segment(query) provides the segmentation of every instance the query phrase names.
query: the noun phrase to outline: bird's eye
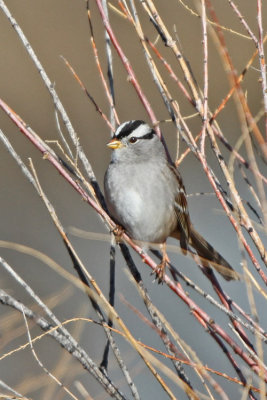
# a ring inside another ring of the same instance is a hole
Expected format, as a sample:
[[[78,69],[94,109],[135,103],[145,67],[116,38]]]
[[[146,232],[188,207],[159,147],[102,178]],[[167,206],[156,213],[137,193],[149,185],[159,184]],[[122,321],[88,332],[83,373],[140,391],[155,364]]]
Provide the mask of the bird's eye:
[[[133,137],[130,138],[129,141],[131,144],[136,143],[138,139],[137,138],[133,136]]]

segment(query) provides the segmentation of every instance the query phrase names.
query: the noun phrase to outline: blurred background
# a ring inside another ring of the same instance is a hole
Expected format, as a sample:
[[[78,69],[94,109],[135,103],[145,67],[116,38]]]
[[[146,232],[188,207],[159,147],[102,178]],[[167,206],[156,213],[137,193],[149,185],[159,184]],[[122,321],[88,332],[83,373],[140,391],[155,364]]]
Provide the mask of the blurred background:
[[[110,158],[110,151],[106,146],[111,131],[81,89],[62,60],[61,55],[68,60],[102,110],[109,116],[109,108],[99,76],[91,46],[85,1],[56,0],[25,0],[21,2],[10,0],[5,2],[31,44],[53,84],[70,118],[101,187],[105,170]],[[108,233],[97,214],[91,209],[19,131],[4,113],[0,111],[1,128],[26,164],[32,159],[43,189],[54,206],[62,223],[68,232],[74,227],[90,232],[103,234],[103,240],[91,240],[70,235],[71,240],[84,263],[107,296],[109,289],[109,243],[105,237]],[[1,184],[0,199],[0,239],[26,245],[46,254],[74,275],[71,261],[43,203],[31,185],[21,173],[17,165],[1,143],[0,148]],[[1,10],[0,15],[0,89],[1,97],[41,138],[55,142],[51,146],[60,154],[56,143],[59,139],[52,100],[37,71],[7,18]],[[211,187],[196,158],[190,153],[180,166],[187,192],[190,211],[194,225],[227,259],[238,273],[242,273],[240,251],[234,231],[214,195],[196,196],[200,192],[211,193]],[[1,255],[50,307],[61,321],[76,317],[96,318],[94,312],[84,293],[39,260],[12,250],[1,248]],[[233,376],[233,371],[213,341],[190,314],[188,308],[171,294],[167,287],[155,283],[148,267],[132,253],[153,301],[170,321],[175,329],[197,352],[202,362]],[[0,378],[24,396],[35,399],[65,399],[69,398],[39,367],[28,347],[0,361]],[[203,87],[203,53],[201,19],[196,17],[177,0],[161,1],[155,0],[155,4],[173,36],[180,44],[200,87]],[[46,337],[35,344],[35,350],[46,367],[63,381],[79,398],[83,398],[74,383],[81,382],[95,400],[109,398],[97,382],[50,339]],[[140,44],[129,22],[110,9],[111,23],[146,95],[159,120],[170,119],[148,70]],[[124,261],[117,250],[115,307],[135,337],[146,343],[163,350],[160,339],[123,303],[122,297],[146,314],[145,309],[134,285],[129,278]],[[149,119],[114,50],[115,101],[120,122],[131,119]],[[144,400],[168,398],[127,342],[118,338],[129,368]],[[0,306],[1,355],[27,342],[23,317],[13,310]],[[209,44],[209,108],[214,111],[228,91],[229,84],[216,48],[210,39]],[[96,362],[100,363],[106,339],[102,329],[94,324],[77,322],[67,326],[73,335]],[[252,41],[225,30],[227,45],[236,70],[240,73],[255,50]],[[222,130],[233,147],[241,135],[240,124],[234,103],[231,99],[218,118]],[[257,57],[254,66],[248,71],[244,84],[252,114],[256,115],[262,105]],[[177,244],[178,253],[170,253],[171,261],[208,292],[212,291],[210,285],[190,257],[183,257]],[[227,1],[213,0],[212,3],[222,25],[247,35]],[[107,66],[105,53],[104,30],[95,2],[90,2],[94,33],[103,69]],[[30,307],[33,302],[5,271],[0,269],[0,287]],[[235,2],[253,31],[257,34],[256,3],[249,0],[240,0]],[[243,282],[223,283],[227,292],[249,312],[246,288]],[[164,70],[162,64],[158,63],[174,98],[179,102],[182,115],[192,115],[194,111]],[[177,152],[176,131],[171,123],[162,123],[161,127],[173,159]],[[228,330],[226,317],[193,292],[189,292],[193,299]],[[148,36],[153,42],[158,38],[155,30],[144,13],[140,2],[135,3]],[[159,40],[158,48],[175,69],[178,76],[183,79],[180,69],[170,51]],[[230,398],[242,398],[237,385],[218,379]],[[109,369],[112,378],[120,387],[122,376],[111,354]],[[212,151],[207,147],[208,161],[227,189],[226,184]],[[253,201],[237,171],[236,182],[242,196]],[[201,128],[201,118],[194,118],[188,122],[193,133],[197,134]],[[264,308],[262,297],[256,296],[258,311]],[[175,388],[179,400],[188,398],[182,390]],[[186,5],[195,11],[197,2],[185,0]],[[30,323],[32,337],[41,331]],[[186,149],[185,143],[180,141],[180,154]],[[122,384],[121,389],[129,396],[128,388]],[[228,159],[230,154],[222,147],[222,153]],[[260,321],[265,330],[267,326],[266,318]],[[259,161],[260,168],[265,172],[266,166]],[[193,383],[198,387],[198,380],[193,377]],[[267,15],[266,2],[262,14]],[[258,123],[263,133],[263,122]]]

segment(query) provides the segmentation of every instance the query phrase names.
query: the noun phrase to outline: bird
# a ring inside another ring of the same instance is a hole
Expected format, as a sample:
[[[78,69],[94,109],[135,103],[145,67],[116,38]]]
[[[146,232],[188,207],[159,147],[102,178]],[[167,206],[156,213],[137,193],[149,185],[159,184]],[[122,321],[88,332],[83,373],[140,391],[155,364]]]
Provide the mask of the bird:
[[[154,129],[143,120],[129,120],[118,126],[112,138],[106,145],[112,150],[111,160],[104,176],[104,191],[107,208],[109,213],[117,225],[123,229],[134,241],[145,243],[152,246],[159,243],[163,251],[162,260],[156,270],[158,281],[162,282],[164,278],[165,268],[169,261],[166,249],[166,241],[168,237],[172,237],[180,241],[180,247],[185,255],[190,248],[194,249],[206,271],[211,271],[212,266],[227,280],[238,279],[238,275],[227,261],[197,232],[192,223],[189,214],[186,193],[182,178],[178,170],[173,163],[169,161],[164,145]]]

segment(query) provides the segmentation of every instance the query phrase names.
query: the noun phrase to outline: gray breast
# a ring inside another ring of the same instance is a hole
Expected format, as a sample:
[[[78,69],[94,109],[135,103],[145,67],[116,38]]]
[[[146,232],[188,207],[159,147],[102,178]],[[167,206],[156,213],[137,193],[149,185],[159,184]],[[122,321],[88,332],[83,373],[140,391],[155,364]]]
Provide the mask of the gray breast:
[[[173,206],[174,202],[173,177],[171,173],[166,175],[166,163],[164,167],[153,162],[153,166],[146,162],[146,165],[138,164],[127,165],[127,169],[121,164],[110,164],[105,177],[105,195],[108,208],[110,213],[119,224],[122,225],[133,239],[149,242],[159,243],[165,241],[176,227],[176,221],[175,212]]]

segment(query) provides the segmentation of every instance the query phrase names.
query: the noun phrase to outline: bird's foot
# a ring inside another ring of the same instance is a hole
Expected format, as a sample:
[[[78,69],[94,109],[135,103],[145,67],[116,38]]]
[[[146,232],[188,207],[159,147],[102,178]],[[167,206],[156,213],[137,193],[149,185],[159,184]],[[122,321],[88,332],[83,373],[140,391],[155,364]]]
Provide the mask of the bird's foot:
[[[158,281],[158,284],[163,284],[164,281],[165,271],[167,265],[170,261],[166,251],[166,243],[164,243],[161,245],[162,249],[162,258],[161,262],[157,265],[156,269],[152,272],[156,274],[156,277]]]
[[[125,230],[122,226],[118,225],[116,225],[116,226],[112,231],[113,235],[114,234],[116,241],[117,242],[121,242],[122,236],[125,232]]]
[[[156,268],[152,273],[153,274],[157,275],[156,276],[155,280],[159,281],[158,282],[158,284],[163,284],[164,280],[165,271],[167,263],[167,260],[162,260],[160,264],[158,264]]]

